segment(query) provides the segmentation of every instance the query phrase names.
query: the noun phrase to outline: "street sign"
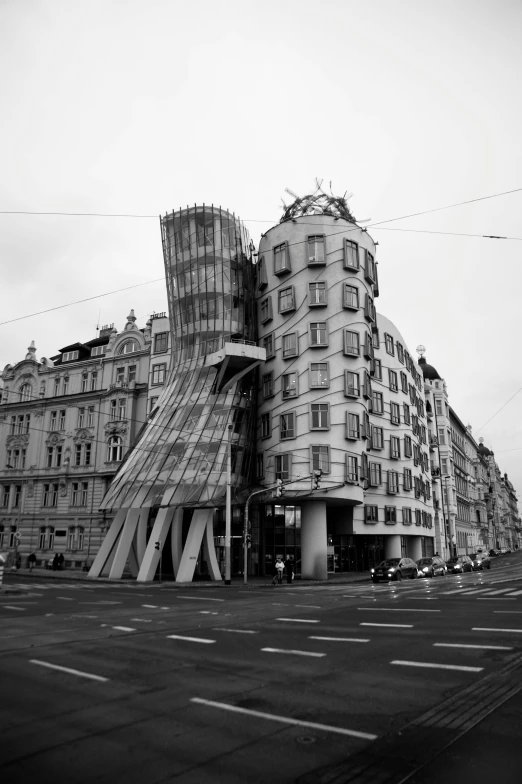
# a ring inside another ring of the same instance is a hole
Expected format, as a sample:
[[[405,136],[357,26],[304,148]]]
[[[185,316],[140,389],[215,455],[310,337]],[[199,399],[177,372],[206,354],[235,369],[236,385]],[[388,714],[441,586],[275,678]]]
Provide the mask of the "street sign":
[[[22,537],[20,532],[15,532],[14,537],[15,540],[20,541]]]

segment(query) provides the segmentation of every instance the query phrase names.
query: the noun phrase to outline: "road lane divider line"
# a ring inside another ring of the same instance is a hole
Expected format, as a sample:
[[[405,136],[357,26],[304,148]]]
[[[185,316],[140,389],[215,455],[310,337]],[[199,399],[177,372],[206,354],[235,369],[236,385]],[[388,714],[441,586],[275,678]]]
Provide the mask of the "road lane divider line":
[[[75,599],[70,597],[67,597],[57,596],[56,599],[68,601],[75,601]]]
[[[390,662],[393,665],[417,667],[418,668],[428,668],[460,671],[469,672],[479,672],[483,671],[484,667],[475,667],[459,665],[442,664],[425,662],[418,662],[403,660],[394,660]]]
[[[109,682],[108,678],[66,667],[54,664],[40,660],[32,659],[30,663],[69,674],[101,682]]]
[[[312,722],[267,713],[244,708],[238,706],[197,698],[191,698],[190,702],[248,716],[259,718],[284,724],[333,733],[362,739],[370,741],[376,740],[378,736],[373,734]]]
[[[425,612],[438,613],[442,611],[438,609],[411,608],[394,608],[372,607],[358,607],[357,610],[360,611],[372,611],[385,612],[389,611],[400,612]]]
[[[507,633],[522,633],[522,629],[512,629],[500,628],[478,627],[472,627],[472,631],[498,632]]]
[[[511,600],[515,601],[517,600],[513,597],[505,596],[500,596],[496,597],[492,596],[479,596],[481,597],[476,597],[477,601],[482,600],[492,600],[490,601],[499,600],[497,601],[506,600]]]
[[[182,599],[205,601],[223,602],[226,600],[219,598],[215,598],[196,596],[190,596],[180,595],[175,598]]]
[[[215,631],[220,631],[233,633],[246,634],[258,634],[259,632],[255,630],[247,630],[239,629],[225,628],[217,627],[212,630]]]
[[[133,618],[129,619],[134,622],[140,622],[151,623],[152,621],[151,619]]]
[[[339,637],[317,636],[309,636],[309,639],[324,641],[348,642],[361,643],[366,643],[370,642],[370,639],[360,638],[345,638]]]
[[[470,649],[499,650],[513,650],[513,648],[506,646],[484,645],[467,644],[445,643],[434,643],[433,646],[436,647],[457,648]]]
[[[518,611],[500,610],[496,610],[498,611],[493,611],[494,614],[522,614],[522,611]]]
[[[120,626],[113,626],[112,629],[120,631],[128,632],[132,632],[136,631],[136,629],[128,627]]]
[[[145,604],[140,605],[144,608],[151,609],[157,609],[160,607],[156,605]]]
[[[277,618],[274,620],[284,622],[307,623],[319,623],[319,620],[301,619],[288,618],[284,618],[280,617],[282,618]]]
[[[201,638],[177,635],[168,635],[167,638],[170,639],[206,644],[211,644],[216,642],[216,640]]]
[[[321,658],[326,656],[328,654],[323,653],[304,651],[292,649],[283,649],[267,647],[265,648],[261,648],[262,652],[285,654],[295,655],[308,657]]]
[[[514,591],[507,594],[509,596],[517,596],[522,594],[522,590],[517,590],[519,591]]]
[[[363,626],[377,627],[400,628],[413,628],[413,625],[409,624],[397,624],[377,623],[363,622],[358,625]]]
[[[504,593],[506,593],[510,591],[510,588],[502,588],[504,589],[499,589],[491,591],[490,589],[489,594],[489,596],[498,595]]]
[[[5,609],[12,610],[23,611],[27,608],[24,607],[8,605],[0,605]]]

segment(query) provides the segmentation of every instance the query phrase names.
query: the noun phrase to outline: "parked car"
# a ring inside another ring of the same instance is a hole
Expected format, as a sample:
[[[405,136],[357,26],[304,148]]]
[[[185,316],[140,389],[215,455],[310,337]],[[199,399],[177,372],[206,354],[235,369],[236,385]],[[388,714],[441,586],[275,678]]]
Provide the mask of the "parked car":
[[[454,573],[460,573],[469,572],[473,571],[473,564],[469,556],[464,555],[462,556],[455,556],[449,559],[446,563],[448,571]]]
[[[490,557],[486,553],[482,552],[478,552],[470,556],[472,563],[473,570],[479,570],[490,569],[491,565]]]
[[[417,561],[418,575],[420,577],[434,577],[438,575],[444,576],[447,572],[445,561],[439,556],[434,556],[430,557],[426,557],[422,558]]]
[[[500,550],[494,549],[490,549],[489,552],[489,556],[491,557],[495,557],[499,555],[500,555]]]
[[[376,567],[371,570],[371,578],[373,582],[378,582],[381,580],[392,580],[401,581],[403,577],[409,577],[413,579],[417,577],[418,570],[417,565],[412,559],[404,557],[405,558],[393,558],[384,560]]]

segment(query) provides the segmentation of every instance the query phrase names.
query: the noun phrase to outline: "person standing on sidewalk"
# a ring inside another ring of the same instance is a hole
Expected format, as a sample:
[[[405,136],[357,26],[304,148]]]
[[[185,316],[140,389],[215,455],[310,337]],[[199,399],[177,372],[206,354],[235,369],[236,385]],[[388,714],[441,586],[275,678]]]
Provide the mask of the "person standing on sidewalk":
[[[277,579],[277,584],[282,584],[282,577],[284,569],[284,564],[281,558],[279,557],[276,559],[274,581],[274,584]]]
[[[37,558],[36,560],[36,555],[34,552],[29,555],[27,560],[30,571],[32,571],[36,564]]]
[[[287,557],[287,559],[285,563],[285,570],[287,578],[287,584],[291,584],[293,580],[293,575],[294,571],[293,562],[290,558],[291,557]]]

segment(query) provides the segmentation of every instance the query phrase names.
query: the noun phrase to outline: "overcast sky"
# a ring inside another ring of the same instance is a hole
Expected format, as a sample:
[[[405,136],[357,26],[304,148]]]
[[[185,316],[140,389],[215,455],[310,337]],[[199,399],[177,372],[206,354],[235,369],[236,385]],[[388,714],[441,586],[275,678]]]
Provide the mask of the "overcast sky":
[[[374,222],[522,187],[521,123],[522,5],[519,0],[257,0],[180,2],[171,0],[0,0],[0,210],[61,211],[156,215],[186,204],[206,202],[228,207],[245,220],[256,245],[262,232],[279,220],[286,186],[301,196],[313,190],[316,177],[331,185],[335,194],[354,193],[349,205],[357,218]],[[447,381],[451,404],[476,437],[482,436],[522,494],[522,392],[479,433],[479,429],[522,385],[519,357],[522,242],[420,233],[437,231],[521,237],[522,192],[392,223],[369,231],[379,243],[380,311],[399,327],[411,352],[424,343],[427,358]],[[0,215],[1,321],[163,277],[159,219]],[[34,338],[38,357],[51,356],[68,343],[95,338],[97,324],[113,322],[121,329],[132,307],[142,328],[149,314],[167,308],[165,284],[161,281],[0,327],[0,368],[21,361]]]

